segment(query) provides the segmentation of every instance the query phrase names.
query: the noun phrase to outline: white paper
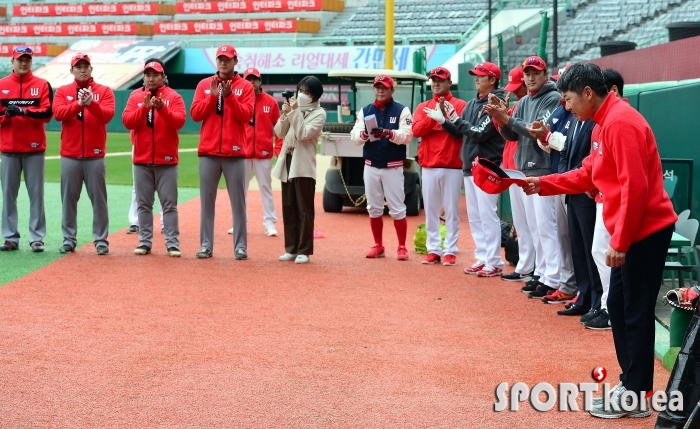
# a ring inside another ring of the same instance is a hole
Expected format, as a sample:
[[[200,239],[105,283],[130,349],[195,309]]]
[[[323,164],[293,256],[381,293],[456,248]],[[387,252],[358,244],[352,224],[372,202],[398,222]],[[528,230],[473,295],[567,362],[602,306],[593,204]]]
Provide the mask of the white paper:
[[[366,125],[366,129],[369,135],[369,141],[374,141],[379,140],[378,138],[374,137],[371,133],[372,129],[378,128],[376,117],[374,114],[363,117]]]

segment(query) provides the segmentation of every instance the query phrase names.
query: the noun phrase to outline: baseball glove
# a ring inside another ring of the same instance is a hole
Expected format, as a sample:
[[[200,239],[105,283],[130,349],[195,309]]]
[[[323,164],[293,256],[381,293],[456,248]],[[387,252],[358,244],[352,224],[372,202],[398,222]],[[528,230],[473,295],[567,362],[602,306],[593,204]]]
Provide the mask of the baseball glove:
[[[700,286],[695,286],[691,288],[679,288],[671,290],[666,294],[665,303],[676,308],[687,310],[692,310],[700,296]]]

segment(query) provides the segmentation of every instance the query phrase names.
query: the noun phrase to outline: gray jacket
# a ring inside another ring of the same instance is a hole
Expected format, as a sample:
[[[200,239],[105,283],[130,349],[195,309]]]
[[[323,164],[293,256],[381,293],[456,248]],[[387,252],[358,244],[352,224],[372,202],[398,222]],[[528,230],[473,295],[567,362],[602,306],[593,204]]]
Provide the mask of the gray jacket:
[[[477,95],[473,100],[469,101],[461,116],[454,123],[448,120],[442,124],[442,128],[454,137],[464,137],[460,155],[463,163],[463,176],[472,176],[471,168],[476,157],[485,158],[499,165],[501,164],[505,142],[496,129],[491,118],[483,109],[488,102],[488,95],[479,99]],[[502,89],[495,89],[491,93],[502,99],[505,97]]]
[[[533,96],[529,94],[521,99],[506,126],[500,128],[501,135],[508,141],[518,141],[515,157],[516,168],[521,171],[527,176],[541,176],[551,174],[550,155],[541,149],[525,127],[538,120],[546,123],[548,118],[560,104],[561,97],[553,83],[548,82]]]

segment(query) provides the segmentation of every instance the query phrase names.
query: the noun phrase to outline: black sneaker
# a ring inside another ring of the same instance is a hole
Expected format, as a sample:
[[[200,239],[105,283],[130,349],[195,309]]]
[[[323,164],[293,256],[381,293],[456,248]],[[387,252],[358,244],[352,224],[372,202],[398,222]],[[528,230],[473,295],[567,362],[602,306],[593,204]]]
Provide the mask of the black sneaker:
[[[167,248],[167,254],[172,257],[181,257],[181,252],[179,249],[179,248],[172,246],[174,247],[171,247]]]
[[[601,309],[596,317],[584,323],[584,327],[588,329],[597,330],[611,330],[610,320],[609,315],[606,309]]]
[[[144,245],[140,245],[134,250],[134,254],[137,255],[146,255],[151,253],[151,248],[148,246]]]
[[[584,307],[574,305],[566,309],[557,311],[558,316],[559,315],[566,316],[579,316],[587,314],[589,311],[589,309]]]
[[[597,317],[600,311],[601,310],[595,309],[591,309],[591,310],[580,318],[580,323],[585,323]]]
[[[501,275],[501,279],[505,281],[516,282],[527,282],[531,280],[532,280],[534,273],[525,274],[521,274],[516,272],[513,272],[513,273]]]
[[[11,251],[18,250],[18,244],[16,244],[10,241],[5,241],[3,245],[1,246],[0,247],[0,251]]]
[[[68,244],[63,244],[59,249],[59,253],[64,254],[73,253],[75,249],[74,248],[74,247]]]
[[[534,299],[535,298],[542,298],[547,295],[548,295],[554,291],[555,289],[550,287],[543,284],[540,284],[540,285],[537,289],[533,291],[528,294],[528,298]]]
[[[238,260],[243,260],[247,259],[247,253],[246,249],[242,248],[238,248],[240,249],[236,249],[235,254],[235,259]]]
[[[544,284],[539,282],[540,281],[534,279],[529,281],[528,281],[525,286],[520,289],[524,293],[528,293],[528,294],[534,291],[540,286],[544,286]]]
[[[109,250],[108,246],[104,245],[98,245],[96,248],[96,254],[99,255],[107,255],[109,252]]]
[[[198,259],[202,259],[211,258],[212,256],[212,252],[211,250],[206,248],[202,248],[196,255],[197,260]]]
[[[139,233],[139,226],[135,225],[131,225],[126,231],[126,234],[134,234]]]

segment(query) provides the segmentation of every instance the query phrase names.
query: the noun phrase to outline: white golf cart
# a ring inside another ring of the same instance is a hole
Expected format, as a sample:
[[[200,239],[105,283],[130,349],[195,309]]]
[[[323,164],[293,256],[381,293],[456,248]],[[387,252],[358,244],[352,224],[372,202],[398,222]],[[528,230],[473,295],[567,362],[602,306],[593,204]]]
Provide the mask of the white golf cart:
[[[363,148],[350,140],[350,132],[355,122],[354,118],[350,123],[325,123],[321,144],[321,155],[332,156],[331,165],[326,174],[323,196],[323,208],[325,212],[341,212],[344,206],[358,207],[366,204],[363,176],[364,167]],[[412,72],[405,72],[382,69],[344,69],[330,71],[327,75],[331,78],[352,80],[353,103],[354,109],[350,112],[355,119],[357,110],[375,101],[373,81],[378,74],[390,75],[396,83],[393,99],[406,106],[413,112],[418,104],[423,101],[425,95],[423,83],[428,80],[427,76]],[[407,158],[404,162],[404,185],[406,212],[408,216],[419,216],[421,205],[421,182],[420,169],[416,160],[418,142],[415,138],[407,146]]]

